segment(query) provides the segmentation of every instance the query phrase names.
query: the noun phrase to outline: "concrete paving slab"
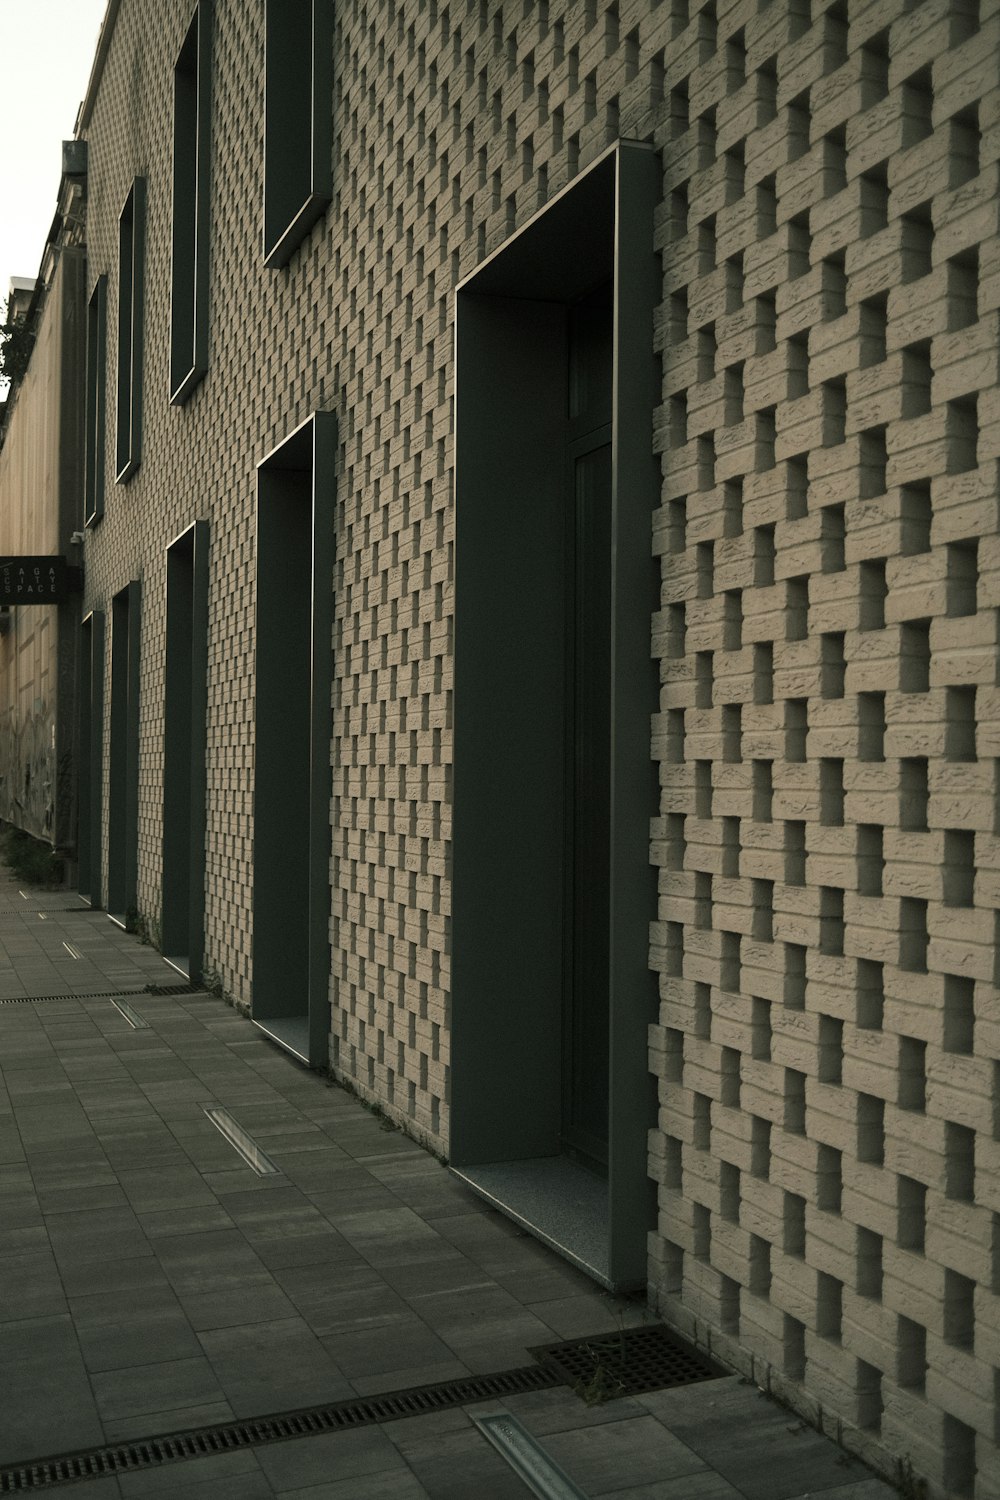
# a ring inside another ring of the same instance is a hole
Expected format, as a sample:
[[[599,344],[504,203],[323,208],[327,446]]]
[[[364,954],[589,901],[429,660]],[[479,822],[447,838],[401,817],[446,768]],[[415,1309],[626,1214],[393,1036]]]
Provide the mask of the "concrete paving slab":
[[[203,1354],[190,1357],[119,1367],[92,1375],[94,1394],[100,1416],[110,1421],[171,1410],[178,1410],[224,1399],[224,1394],[209,1360]]]
[[[35,1249],[25,1254],[7,1255],[0,1264],[0,1328],[13,1321],[65,1313],[67,1309],[66,1296],[55,1258],[47,1248],[41,1251]]]
[[[649,1414],[617,1422],[548,1434],[543,1443],[545,1450],[589,1496],[606,1495],[621,1487],[623,1477],[629,1485],[650,1484],[691,1476],[707,1469],[706,1461]]]
[[[159,1261],[153,1255],[107,1261],[65,1265],[60,1273],[68,1297],[80,1297],[96,1293],[117,1293],[141,1287],[161,1286],[166,1287],[169,1283],[165,1272]]]
[[[315,1486],[281,1492],[282,1500],[430,1500],[429,1493],[419,1482],[409,1469],[352,1477],[337,1481],[331,1481]]]
[[[152,1211],[138,1210],[137,1216],[147,1237],[151,1240],[181,1234],[191,1234],[216,1230],[228,1230],[234,1227],[232,1220],[224,1208],[214,1201],[193,1207],[158,1209]]]
[[[407,1321],[356,1330],[346,1330],[323,1337],[323,1342],[333,1359],[351,1382],[378,1380],[375,1386],[368,1383],[366,1392],[402,1388],[404,1384],[402,1372],[433,1366],[459,1367],[457,1373],[467,1374],[471,1367],[459,1358],[446,1342],[439,1338],[417,1317]]]
[[[467,1500],[474,1495],[489,1496],[491,1500],[525,1500],[526,1486],[502,1458],[468,1421],[465,1430],[436,1434],[429,1443],[415,1442],[409,1446],[406,1457],[409,1467],[434,1500]]]
[[[318,1435],[289,1443],[276,1443],[259,1449],[257,1455],[260,1466],[277,1494],[334,1481],[340,1483],[362,1476],[406,1473],[406,1463],[388,1436],[376,1426],[357,1430]]]
[[[200,1342],[230,1405],[238,1415],[249,1416],[349,1398],[353,1393],[351,1385],[329,1349],[299,1316],[289,1318],[206,1330],[199,1334]]]
[[[182,1311],[172,1312],[135,1313],[130,1316],[123,1315],[114,1323],[104,1324],[89,1328],[78,1328],[78,1336],[84,1363],[89,1371],[97,1373],[135,1367],[139,1361],[163,1363],[197,1357],[201,1352],[197,1337]]]
[[[0,1324],[0,1368],[3,1372],[3,1420],[0,1424],[0,1463],[19,1461],[103,1442],[103,1431],[95,1398],[79,1349],[76,1332],[67,1311],[57,1315],[24,1318]]]
[[[158,1412],[143,1412],[117,1419],[104,1419],[107,1442],[145,1441],[149,1437],[231,1422],[235,1416],[228,1402],[220,1400],[187,1407],[170,1407]],[[184,1464],[175,1471],[175,1478],[183,1485]],[[178,1494],[185,1494],[187,1490],[179,1489]]]
[[[125,1475],[119,1480],[124,1500],[145,1500],[160,1497],[171,1500],[180,1495],[224,1495],[228,1492],[236,1500],[260,1496],[270,1496],[274,1493],[264,1476],[254,1450],[242,1450],[166,1466],[161,1470]]]
[[[225,1290],[203,1294],[183,1295],[178,1299],[192,1328],[199,1332],[247,1325],[255,1323],[271,1323],[292,1317],[302,1310],[289,1299],[274,1281],[261,1280],[248,1284],[233,1285]]]

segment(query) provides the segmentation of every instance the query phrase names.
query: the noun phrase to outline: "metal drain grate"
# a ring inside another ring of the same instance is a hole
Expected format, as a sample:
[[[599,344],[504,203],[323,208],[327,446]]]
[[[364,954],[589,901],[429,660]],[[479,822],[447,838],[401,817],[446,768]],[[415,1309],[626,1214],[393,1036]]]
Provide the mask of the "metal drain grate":
[[[718,1378],[728,1373],[719,1365],[663,1325],[645,1325],[610,1334],[536,1347],[530,1350],[533,1356],[585,1399],[596,1402]]]
[[[551,1370],[535,1365],[488,1375],[472,1376],[370,1397],[167,1434],[139,1441],[98,1447],[0,1469],[0,1494],[20,1494],[74,1482],[161,1467],[166,1464],[225,1453],[234,1450],[433,1413],[448,1408],[550,1388],[561,1383]]]
[[[210,992],[206,991],[203,986],[189,983],[167,984],[151,984],[145,985],[145,992],[152,995],[163,996],[204,994],[208,996]]]

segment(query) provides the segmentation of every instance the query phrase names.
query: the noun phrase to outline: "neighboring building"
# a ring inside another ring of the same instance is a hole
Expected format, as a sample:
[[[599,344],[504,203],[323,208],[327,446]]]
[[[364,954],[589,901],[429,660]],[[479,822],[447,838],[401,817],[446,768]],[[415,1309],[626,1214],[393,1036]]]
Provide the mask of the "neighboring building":
[[[61,558],[73,569],[79,562],[79,548],[70,538],[80,525],[82,488],[85,253],[82,242],[85,174],[64,170],[58,211],[44,252],[39,279],[10,278],[8,320],[31,329],[33,340],[25,373],[13,382],[0,419],[0,558]],[[15,602],[5,591],[6,574],[0,578],[0,819],[50,844],[73,860],[77,826],[75,745],[76,723],[76,663],[79,640],[80,595],[59,579],[59,603]],[[50,587],[44,566],[39,576],[43,591]],[[70,156],[81,148],[72,142]]]
[[[7,322],[19,324],[27,320],[34,292],[38,284],[37,278],[27,278],[14,276],[9,279],[6,309]]]
[[[998,1141],[1000,870],[998,211],[998,0],[665,0],[433,3],[284,0],[111,0],[77,134],[88,144],[88,393],[80,748],[80,890],[123,922],[136,913],[184,973],[211,976],[280,1044],[358,1090],[507,1210],[610,1285],[648,1284],[651,1305],[890,1472],[926,1477],[932,1496],[1000,1493],[1000,1145]]]

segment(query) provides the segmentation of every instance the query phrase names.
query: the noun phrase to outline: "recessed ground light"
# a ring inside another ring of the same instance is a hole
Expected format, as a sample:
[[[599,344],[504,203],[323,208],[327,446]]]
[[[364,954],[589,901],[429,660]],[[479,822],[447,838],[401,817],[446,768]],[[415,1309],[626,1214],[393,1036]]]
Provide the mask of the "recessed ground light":
[[[148,1022],[126,1002],[112,997],[111,1003],[134,1029],[149,1029]]]
[[[205,1105],[203,1109],[205,1114],[251,1168],[259,1175],[280,1174],[281,1170],[266,1154],[253,1139],[232,1117],[223,1107]]]
[[[522,1481],[541,1500],[587,1500],[585,1493],[581,1490],[514,1416],[504,1411],[480,1416],[470,1413],[471,1419],[486,1439],[493,1445]]]
[[[82,958],[82,954],[72,945],[65,940],[62,945],[73,959],[79,960]]]

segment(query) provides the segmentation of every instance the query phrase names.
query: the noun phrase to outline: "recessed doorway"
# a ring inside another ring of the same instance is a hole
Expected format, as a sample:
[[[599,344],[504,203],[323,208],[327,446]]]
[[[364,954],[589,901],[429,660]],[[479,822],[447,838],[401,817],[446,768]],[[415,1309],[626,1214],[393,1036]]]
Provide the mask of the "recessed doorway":
[[[103,611],[93,610],[81,622],[80,639],[78,827],[77,843],[79,896],[96,909],[102,905],[102,781],[103,759],[105,616]]]
[[[656,987],[646,959],[655,892],[648,856],[649,820],[659,806],[648,731],[657,693],[650,649],[651,616],[658,599],[650,526],[660,487],[651,423],[658,392],[653,316],[660,294],[652,221],[661,186],[660,157],[645,144],[623,142],[608,151],[459,287],[457,300],[454,765],[452,899],[451,1166],[476,1191],[609,1287],[645,1284],[647,1229],[653,1221],[654,1194],[647,1172],[647,1133],[655,1118],[655,1092],[647,1061],[647,1031],[656,1014]]]
[[[120,926],[130,926],[137,914],[137,868],[138,846],[140,640],[140,583],[134,580],[112,598],[110,737],[109,744],[107,912]]]
[[[169,962],[194,983],[201,979],[204,932],[206,703],[208,586],[208,522],[200,521],[191,526],[166,549],[166,663],[165,668],[162,885],[162,951]]]

